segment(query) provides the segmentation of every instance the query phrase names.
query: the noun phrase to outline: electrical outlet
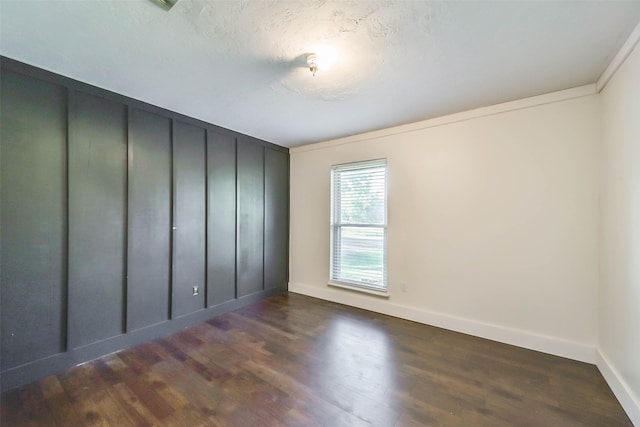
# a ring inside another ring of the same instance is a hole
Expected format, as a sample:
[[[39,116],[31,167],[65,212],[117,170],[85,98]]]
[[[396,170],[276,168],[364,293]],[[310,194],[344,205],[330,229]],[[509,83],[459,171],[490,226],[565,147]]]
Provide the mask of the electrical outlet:
[[[195,296],[199,295],[199,290],[198,286],[193,286],[192,289],[192,295]]]
[[[402,282],[401,285],[401,292],[406,293],[407,291],[407,284],[406,282]]]

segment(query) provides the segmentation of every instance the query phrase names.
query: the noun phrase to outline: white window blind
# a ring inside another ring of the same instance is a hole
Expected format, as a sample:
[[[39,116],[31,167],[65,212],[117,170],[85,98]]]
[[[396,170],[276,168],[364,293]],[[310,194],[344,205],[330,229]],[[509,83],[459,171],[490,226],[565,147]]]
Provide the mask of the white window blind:
[[[386,160],[376,160],[373,161],[340,165],[332,167],[332,212],[331,235],[331,259],[330,276],[332,282],[381,291],[386,291],[387,287],[386,243],[387,225],[387,197],[386,178],[387,164]]]

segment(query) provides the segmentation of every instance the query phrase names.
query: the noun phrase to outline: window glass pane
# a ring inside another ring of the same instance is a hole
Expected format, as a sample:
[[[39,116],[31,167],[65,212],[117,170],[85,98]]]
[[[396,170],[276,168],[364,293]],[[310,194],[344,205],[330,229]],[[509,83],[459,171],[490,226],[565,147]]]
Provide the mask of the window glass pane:
[[[332,217],[331,280],[360,287],[385,291],[386,286],[386,159],[366,162],[334,166],[332,170]]]
[[[380,287],[384,286],[383,268],[384,262],[384,228],[356,227],[340,227],[339,235],[338,250],[340,257],[338,261],[339,266],[336,279],[342,281],[360,283],[365,286]]]
[[[339,173],[336,185],[336,196],[340,199],[336,201],[340,205],[339,220],[340,223],[349,224],[383,224],[385,220],[385,169],[381,167],[346,171]]]

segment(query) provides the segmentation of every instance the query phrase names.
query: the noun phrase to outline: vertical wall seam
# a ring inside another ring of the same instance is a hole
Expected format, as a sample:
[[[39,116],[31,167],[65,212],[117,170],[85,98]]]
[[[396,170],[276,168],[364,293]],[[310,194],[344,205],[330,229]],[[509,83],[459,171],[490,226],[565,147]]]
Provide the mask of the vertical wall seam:
[[[69,303],[70,293],[69,279],[70,261],[69,253],[70,231],[69,224],[70,202],[69,193],[70,195],[70,184],[69,151],[71,135],[70,116],[70,108],[72,89],[65,86],[65,120],[66,124],[65,159],[65,193],[64,197],[66,201],[64,216],[64,228],[65,242],[63,251],[64,261],[63,283],[65,287],[64,292],[65,296],[62,309],[64,316],[62,328],[63,332],[63,336],[61,336],[61,342],[63,349],[63,353],[72,348],[72,339],[69,330],[69,320],[71,307]]]
[[[234,170],[235,178],[235,233],[234,268],[234,299],[238,299],[238,274],[239,274],[238,270],[239,232],[240,222],[238,217],[240,213],[239,204],[239,200],[238,169],[238,138],[234,136],[235,162],[235,172]]]
[[[207,308],[209,306],[208,299],[209,295],[208,270],[208,261],[209,229],[208,225],[209,209],[209,187],[208,183],[209,171],[209,146],[208,148],[209,140],[209,129],[204,128],[204,133],[204,267],[203,297],[204,296],[203,308]]]
[[[175,241],[174,235],[176,231],[175,216],[175,207],[176,187],[174,184],[174,140],[175,134],[174,119],[170,119],[170,144],[169,151],[170,175],[169,184],[170,190],[169,205],[169,222],[170,226],[169,235],[169,264],[168,287],[168,318],[169,320],[173,319],[173,295],[174,273],[174,263]]]
[[[262,239],[263,237],[262,246],[262,290],[265,290],[267,288],[266,283],[266,268],[265,264],[266,256],[266,202],[266,148],[263,146],[261,146],[262,156],[262,188],[263,186],[262,203],[263,208],[262,217]]]
[[[131,121],[132,109],[129,105],[125,104],[125,166],[124,199],[123,226],[123,258],[122,297],[123,301],[122,312],[122,333],[126,334],[128,330],[128,276],[129,228],[129,188],[130,170],[132,166],[131,155],[132,148],[131,141]]]
[[[287,198],[286,225],[287,223],[286,232],[286,258],[287,262],[286,269],[286,274],[284,286],[284,290],[288,290],[288,285],[290,277],[290,264],[289,260],[290,254],[290,220],[291,198],[290,173],[291,162],[290,158],[290,154],[291,153],[287,152],[287,176],[286,180],[287,184],[287,188],[286,192]]]

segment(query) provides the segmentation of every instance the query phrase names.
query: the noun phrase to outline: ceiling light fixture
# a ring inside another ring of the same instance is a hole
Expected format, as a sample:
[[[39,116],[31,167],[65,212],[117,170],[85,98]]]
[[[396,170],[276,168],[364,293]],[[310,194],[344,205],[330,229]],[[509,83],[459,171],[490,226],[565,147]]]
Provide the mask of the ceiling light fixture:
[[[308,54],[306,57],[307,64],[311,73],[312,73],[314,77],[318,69],[318,58],[317,54]]]
[[[154,3],[162,8],[167,11],[171,9],[178,1],[179,0],[150,0]]]

